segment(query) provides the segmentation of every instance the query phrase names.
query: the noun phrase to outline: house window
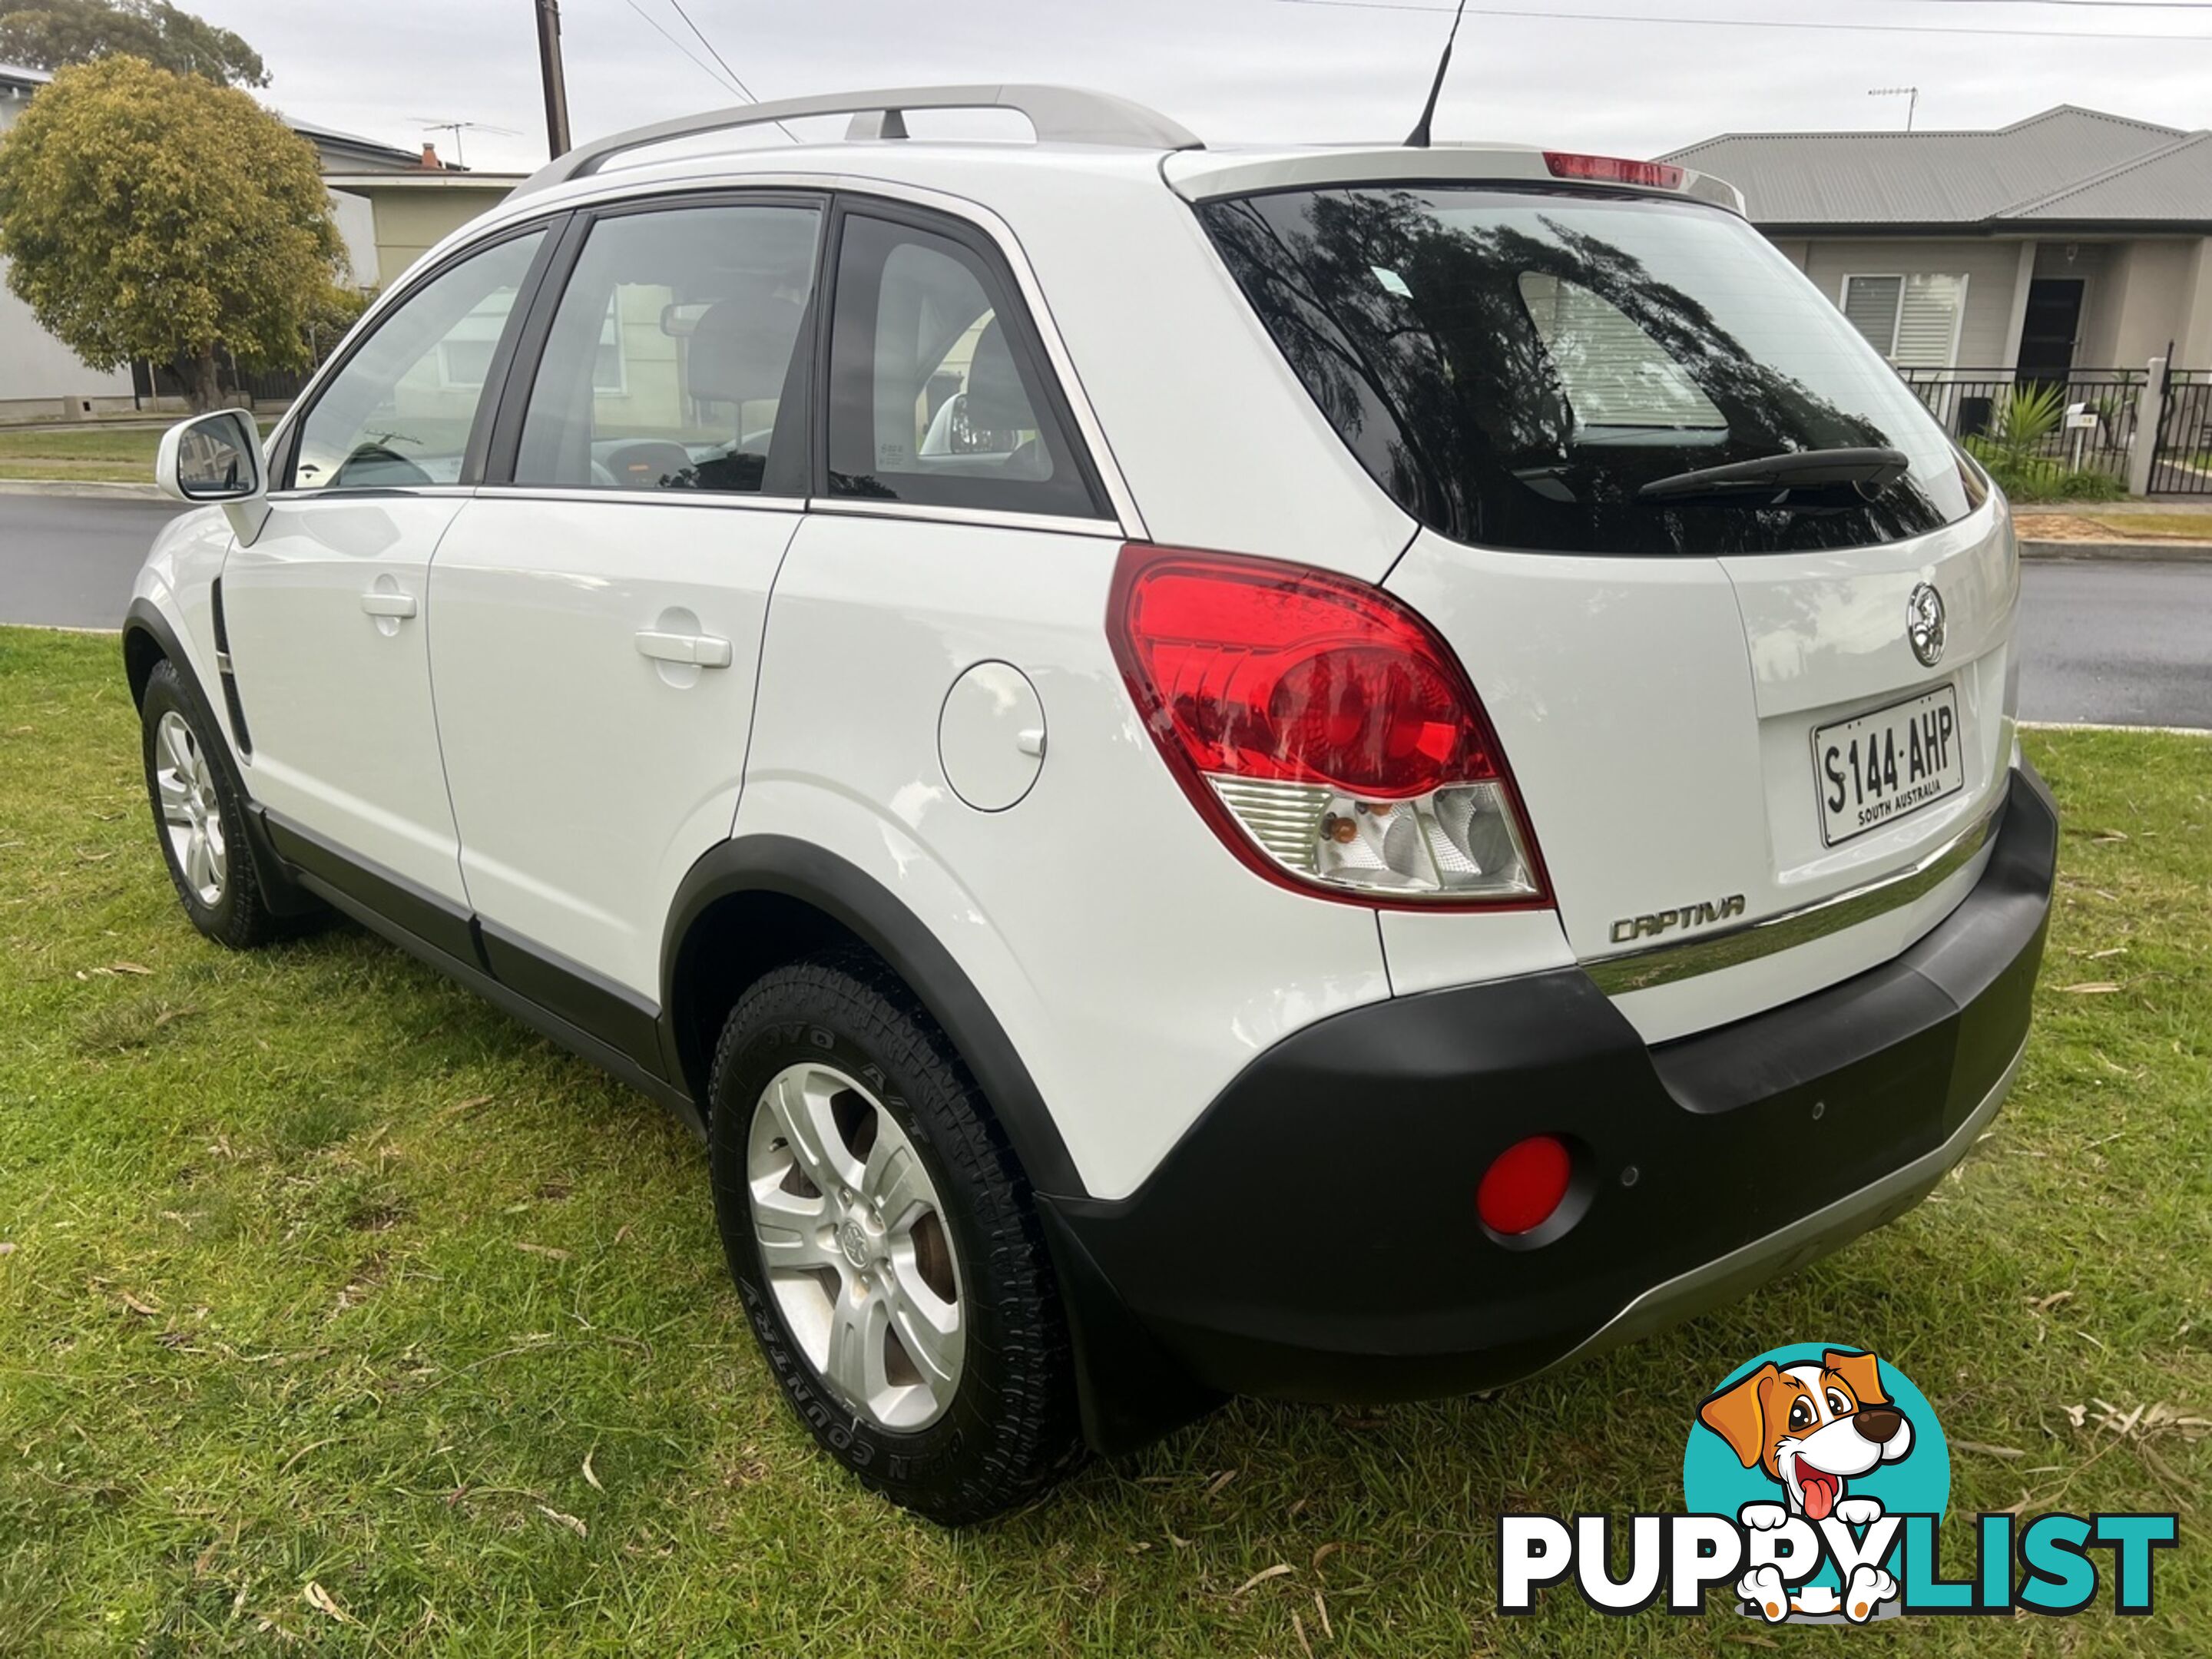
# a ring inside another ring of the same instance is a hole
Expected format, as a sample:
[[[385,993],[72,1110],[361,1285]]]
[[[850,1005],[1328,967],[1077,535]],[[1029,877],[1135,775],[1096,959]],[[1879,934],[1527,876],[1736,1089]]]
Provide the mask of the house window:
[[[1963,274],[1918,273],[1909,275],[1847,275],[1844,279],[1840,306],[1847,319],[1894,366],[1902,368],[1948,368],[1954,365],[1968,281]]]
[[[621,307],[625,290],[619,287],[611,297],[601,324],[593,363],[592,386],[595,397],[623,397],[628,394],[627,356],[623,346]]]
[[[1561,382],[1579,427],[1725,431],[1729,422],[1681,367],[1630,317],[1586,287],[1548,274],[1523,270],[1517,278],[1520,295]]]
[[[437,385],[443,390],[477,391],[482,390],[514,296],[501,292],[487,297],[459,320],[436,348]]]

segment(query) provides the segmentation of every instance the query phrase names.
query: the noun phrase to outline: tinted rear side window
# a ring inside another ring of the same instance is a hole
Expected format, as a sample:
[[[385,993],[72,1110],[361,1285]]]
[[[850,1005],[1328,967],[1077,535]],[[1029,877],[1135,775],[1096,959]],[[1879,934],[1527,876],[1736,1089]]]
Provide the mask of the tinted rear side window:
[[[845,219],[834,305],[828,405],[829,494],[838,496],[1065,516],[1097,516],[1100,500],[999,275],[963,242],[906,224],[856,214]]]
[[[1639,198],[1428,186],[1293,191],[1207,204],[1199,212],[1217,247],[1309,392],[1376,482],[1418,520],[1456,539],[1487,546],[1593,554],[1731,554],[1869,545],[1923,533],[1964,516],[1972,506],[1955,452],[1919,402],[1849,324],[1758,232],[1734,216],[1697,205]],[[1873,499],[1808,490],[1782,507],[1745,501],[1640,501],[1639,489],[1664,477],[1796,451],[1872,447],[1902,450],[1911,471]]]

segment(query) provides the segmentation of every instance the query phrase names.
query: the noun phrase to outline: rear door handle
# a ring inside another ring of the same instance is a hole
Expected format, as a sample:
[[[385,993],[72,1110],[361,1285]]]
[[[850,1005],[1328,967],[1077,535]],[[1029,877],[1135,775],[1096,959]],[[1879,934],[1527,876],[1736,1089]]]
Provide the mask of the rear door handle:
[[[417,611],[417,601],[413,595],[403,592],[371,590],[362,594],[360,601],[362,611],[372,617],[398,618],[414,617]]]
[[[703,668],[723,668],[731,665],[733,655],[731,642],[726,638],[705,635],[683,634],[649,629],[638,631],[634,637],[640,654],[656,660],[692,665]]]

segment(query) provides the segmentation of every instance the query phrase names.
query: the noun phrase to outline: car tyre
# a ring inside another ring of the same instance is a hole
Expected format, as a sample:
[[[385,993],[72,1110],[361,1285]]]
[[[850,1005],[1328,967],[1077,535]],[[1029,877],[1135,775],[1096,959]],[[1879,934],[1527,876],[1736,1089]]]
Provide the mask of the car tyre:
[[[1072,1353],[1030,1190],[1009,1145],[945,1035],[898,979],[874,958],[856,951],[802,962],[768,973],[742,995],[724,1025],[710,1075],[709,1139],[717,1217],[731,1272],[763,1355],[782,1390],[819,1444],[873,1492],[945,1526],[982,1521],[1026,1503],[1081,1462]]]
[[[155,665],[141,699],[143,763],[158,845],[186,914],[198,932],[233,949],[253,948],[281,936],[283,930],[266,902],[246,837],[244,794],[233,776],[222,737],[169,661]]]

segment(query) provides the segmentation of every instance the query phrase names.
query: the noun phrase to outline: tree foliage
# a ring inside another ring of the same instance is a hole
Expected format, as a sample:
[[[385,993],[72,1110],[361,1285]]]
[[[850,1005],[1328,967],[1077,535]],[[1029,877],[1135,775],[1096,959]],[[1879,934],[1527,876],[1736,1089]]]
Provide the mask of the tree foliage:
[[[179,74],[196,75],[220,84],[260,87],[270,80],[262,59],[242,38],[161,0],[0,0],[0,60],[50,70],[111,56],[131,55]]]
[[[325,307],[345,259],[314,149],[248,94],[123,57],[60,70],[0,143],[0,250],[12,263],[8,282],[45,326],[94,368],[112,368],[141,357],[181,366],[196,405],[212,400],[216,347],[255,364],[284,368],[307,362],[306,328]]]

